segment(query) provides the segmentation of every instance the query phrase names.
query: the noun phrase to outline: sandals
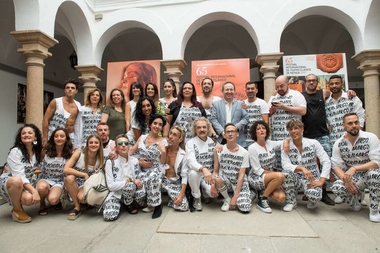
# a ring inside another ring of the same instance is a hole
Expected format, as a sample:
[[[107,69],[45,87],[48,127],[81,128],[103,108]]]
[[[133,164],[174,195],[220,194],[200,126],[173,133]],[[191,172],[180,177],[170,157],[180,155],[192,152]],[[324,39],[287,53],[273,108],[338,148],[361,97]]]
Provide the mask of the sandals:
[[[32,221],[31,217],[23,210],[17,210],[13,208],[11,212],[13,221],[15,221],[21,223],[27,223]]]
[[[323,194],[322,193],[322,197],[321,201],[327,205],[330,205],[331,206],[335,205],[335,202],[329,197],[327,193]]]
[[[42,216],[46,216],[48,214],[48,210],[47,212],[48,208],[46,207],[41,208],[38,212],[38,215]]]
[[[128,213],[134,215],[138,213],[138,209],[133,203],[127,206],[126,207]]]
[[[79,210],[76,210],[75,208],[71,210],[68,215],[67,219],[70,220],[75,220],[83,213]]]

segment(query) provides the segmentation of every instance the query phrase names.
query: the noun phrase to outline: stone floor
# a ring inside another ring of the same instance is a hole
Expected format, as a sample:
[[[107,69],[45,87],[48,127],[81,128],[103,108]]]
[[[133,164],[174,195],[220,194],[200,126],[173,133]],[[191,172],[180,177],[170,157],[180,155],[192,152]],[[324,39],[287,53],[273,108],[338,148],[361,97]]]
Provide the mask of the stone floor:
[[[215,200],[209,204],[204,204],[203,212],[177,212],[165,206],[161,218],[152,220],[150,214],[140,212],[133,216],[124,212],[115,222],[106,222],[102,220],[102,215],[91,210],[86,211],[75,221],[70,221],[66,219],[69,209],[58,211],[50,209],[48,216],[37,216],[38,206],[25,208],[34,220],[28,224],[20,224],[12,221],[10,213],[11,208],[8,204],[0,205],[0,252],[41,252],[160,252],[270,252],[380,252],[380,224],[370,222],[368,218],[368,207],[364,207],[358,212],[351,211],[348,205],[344,204],[331,207],[319,202],[316,210],[309,210],[298,195],[298,208],[292,212],[286,213],[281,210],[282,205],[275,203],[270,203],[274,213],[266,214],[256,209],[255,204],[250,214],[243,214],[237,211],[221,212],[222,200]]]

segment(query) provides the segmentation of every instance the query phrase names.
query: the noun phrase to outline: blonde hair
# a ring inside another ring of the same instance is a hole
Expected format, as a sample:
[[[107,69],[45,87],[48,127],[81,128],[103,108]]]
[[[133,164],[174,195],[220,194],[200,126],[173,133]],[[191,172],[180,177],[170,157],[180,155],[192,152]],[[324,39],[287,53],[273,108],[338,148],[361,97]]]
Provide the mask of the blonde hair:
[[[88,173],[89,158],[88,153],[89,149],[88,147],[88,143],[91,138],[96,138],[99,142],[99,150],[98,150],[96,155],[97,157],[97,161],[99,161],[99,166],[102,166],[104,162],[104,155],[102,142],[100,138],[97,134],[93,134],[88,137],[86,142],[86,146],[82,151],[82,152],[84,155],[85,168],[85,172]]]

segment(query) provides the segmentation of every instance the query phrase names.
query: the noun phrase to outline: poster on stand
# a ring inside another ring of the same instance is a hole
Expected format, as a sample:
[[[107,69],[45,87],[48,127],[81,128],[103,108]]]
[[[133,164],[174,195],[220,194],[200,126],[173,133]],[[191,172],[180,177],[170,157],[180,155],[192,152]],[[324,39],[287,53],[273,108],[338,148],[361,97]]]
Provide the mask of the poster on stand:
[[[141,84],[145,88],[146,84],[153,83],[157,85],[159,92],[160,90],[160,60],[146,60],[144,61],[135,61],[113,62],[109,62],[107,68],[106,100],[108,104],[109,100],[109,95],[112,89],[117,88],[121,89],[123,91],[126,101],[129,101],[129,92],[130,86],[133,82],[137,82]]]
[[[212,79],[214,82],[214,86],[213,90],[212,95],[222,97],[222,86],[225,82],[229,81],[234,83],[236,88],[235,99],[242,100],[246,99],[245,88],[245,83],[250,80],[250,70],[249,61],[248,57],[243,59],[232,59],[212,60],[196,61],[192,61],[191,68],[191,79],[196,88],[197,96],[201,96],[202,92],[201,83],[203,79],[207,77]]]
[[[297,90],[301,92],[306,88],[304,87],[305,77],[309,74],[314,74],[318,77],[319,81],[319,88],[324,89],[328,88],[327,85],[329,78],[333,75],[340,75],[345,85],[345,90],[349,89],[348,88],[348,83],[347,66],[346,57],[345,53],[336,53],[332,54],[327,54],[305,55],[291,55],[283,56],[283,65],[284,73],[289,79],[289,88]]]

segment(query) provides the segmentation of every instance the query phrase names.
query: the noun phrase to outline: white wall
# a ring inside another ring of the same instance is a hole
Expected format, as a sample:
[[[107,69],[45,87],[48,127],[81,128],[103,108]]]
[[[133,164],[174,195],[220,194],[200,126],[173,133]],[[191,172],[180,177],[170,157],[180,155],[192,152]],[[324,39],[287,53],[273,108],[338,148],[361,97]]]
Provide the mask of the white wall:
[[[0,165],[4,164],[6,160],[9,149],[13,145],[15,136],[19,128],[23,124],[17,124],[17,91],[18,83],[26,84],[26,79],[24,75],[20,75],[8,72],[0,68],[0,82],[2,90],[0,93],[0,113],[1,117],[0,124],[0,138],[1,142],[0,149]],[[64,95],[63,88],[58,88],[51,85],[45,84],[44,90],[48,91],[53,92],[55,97],[59,97]],[[80,92],[76,97],[79,102],[83,103],[83,92]]]

